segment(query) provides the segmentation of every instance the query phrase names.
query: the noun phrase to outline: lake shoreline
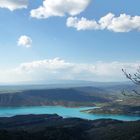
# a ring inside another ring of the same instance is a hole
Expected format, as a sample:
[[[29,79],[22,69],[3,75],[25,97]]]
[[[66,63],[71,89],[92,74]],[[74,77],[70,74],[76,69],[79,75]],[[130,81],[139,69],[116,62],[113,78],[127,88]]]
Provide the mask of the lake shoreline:
[[[119,115],[113,114],[115,115],[108,114],[110,115],[104,114],[90,114],[82,111],[86,110],[90,110],[89,109],[93,110],[97,108],[98,107],[75,107],[75,108],[60,106],[33,106],[27,107],[23,106],[25,107],[11,107],[5,108],[7,107],[1,107],[0,110],[0,116],[3,117],[9,117],[19,115],[37,114],[57,114],[65,118],[70,118],[74,117],[79,118],[91,120],[102,119],[113,119],[127,121],[131,121],[140,120],[140,116],[124,115]]]

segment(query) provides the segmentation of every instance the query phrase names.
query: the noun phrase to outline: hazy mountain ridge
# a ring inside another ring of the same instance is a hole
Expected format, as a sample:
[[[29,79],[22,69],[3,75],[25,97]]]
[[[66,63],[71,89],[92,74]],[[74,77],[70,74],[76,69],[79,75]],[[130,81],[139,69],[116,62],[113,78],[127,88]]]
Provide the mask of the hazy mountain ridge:
[[[72,88],[62,89],[58,88],[60,89],[48,89],[30,90],[25,90],[18,92],[9,93],[5,93],[1,92],[0,97],[0,106],[23,106],[41,105],[61,105],[71,103],[73,103],[73,105],[77,103],[82,103],[86,105],[87,104],[92,105],[96,102],[107,102],[112,100],[105,98],[101,96],[98,96],[98,93],[103,92],[103,90],[98,90],[95,88],[96,89],[91,95],[91,92],[85,91],[84,88]]]
[[[71,82],[66,82],[65,84],[45,85],[31,85],[25,86],[27,85],[19,86],[1,86],[0,89],[0,106],[23,106],[52,105],[76,106],[92,106],[96,103],[108,103],[117,100],[125,98],[121,93],[123,89],[131,90],[138,87],[135,87],[137,86],[127,83],[122,83],[124,84],[118,83],[113,83],[83,82],[84,81],[80,82],[74,81],[76,82],[72,82],[76,84],[74,87],[70,87],[73,85],[66,83],[70,83]],[[84,86],[82,85],[87,84],[88,86]],[[94,84],[94,86],[89,86],[92,84]],[[75,87],[77,86],[76,85],[81,85],[79,86]]]

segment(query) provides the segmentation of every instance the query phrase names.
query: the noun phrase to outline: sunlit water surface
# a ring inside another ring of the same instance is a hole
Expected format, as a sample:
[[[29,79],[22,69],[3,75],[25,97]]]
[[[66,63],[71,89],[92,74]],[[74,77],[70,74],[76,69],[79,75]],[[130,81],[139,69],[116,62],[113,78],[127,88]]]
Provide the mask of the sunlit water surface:
[[[140,116],[136,116],[120,115],[108,115],[90,114],[82,112],[81,111],[81,110],[85,110],[93,108],[96,108],[94,107],[84,107],[74,108],[58,106],[34,106],[32,107],[0,107],[0,117],[8,117],[17,115],[30,114],[57,114],[63,117],[76,117],[86,119],[92,120],[104,118],[108,118],[120,120],[129,121],[140,120]]]

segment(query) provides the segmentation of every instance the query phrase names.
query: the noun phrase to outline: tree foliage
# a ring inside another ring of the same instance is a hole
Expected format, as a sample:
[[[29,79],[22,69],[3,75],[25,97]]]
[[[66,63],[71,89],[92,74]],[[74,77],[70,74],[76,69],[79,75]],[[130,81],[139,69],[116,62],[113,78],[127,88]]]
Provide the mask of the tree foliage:
[[[140,67],[138,67],[138,68],[134,74],[126,73],[128,72],[124,69],[122,69],[122,71],[126,77],[126,78],[130,80],[135,84],[139,86],[140,86]],[[129,96],[137,96],[135,95],[140,96],[140,93],[136,90],[135,89],[131,91],[134,93],[130,95],[126,94],[125,90],[121,93],[126,96],[126,95]]]

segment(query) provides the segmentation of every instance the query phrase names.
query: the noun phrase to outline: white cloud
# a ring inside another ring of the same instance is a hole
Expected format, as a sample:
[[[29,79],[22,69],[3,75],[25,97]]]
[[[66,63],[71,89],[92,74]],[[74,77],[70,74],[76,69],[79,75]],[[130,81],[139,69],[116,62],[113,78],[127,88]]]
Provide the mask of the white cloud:
[[[18,44],[17,42],[18,46],[23,46],[27,48],[31,47],[32,43],[32,40],[29,36],[23,35],[19,37],[18,42]]]
[[[67,26],[69,27],[73,27],[77,29],[78,30],[90,30],[95,29],[96,30],[100,28],[100,27],[96,21],[94,20],[87,20],[87,19],[83,17],[80,19],[79,19],[76,17],[69,17],[67,20]]]
[[[107,30],[115,32],[129,32],[135,30],[140,31],[140,16],[132,16],[124,14],[120,14],[120,16],[116,17],[114,14],[110,13],[108,13],[108,14],[103,17],[102,17],[97,21],[93,19],[94,20],[89,20],[85,18],[83,18],[83,17],[79,19],[76,17],[70,17],[67,19],[67,23],[65,24],[69,27],[72,27],[77,29],[78,30]]]
[[[57,16],[61,17],[66,15],[66,14],[74,16],[74,15],[78,15],[79,14],[86,9],[86,8],[89,4],[91,0],[44,0],[43,3],[44,4],[36,9],[31,10],[31,17],[38,18],[48,18],[52,16]]]
[[[126,79],[121,70],[122,68],[126,69],[131,72],[135,72],[140,63],[130,63],[112,62],[108,63],[102,62],[96,62],[95,64],[77,63],[67,62],[64,60],[59,58],[56,58],[52,59],[42,60],[25,63],[20,64],[20,65],[13,69],[4,71],[0,71],[0,82],[11,81],[9,82],[28,81],[32,81],[30,82],[42,80],[48,81],[51,80],[82,80],[101,81],[125,81]]]
[[[0,0],[0,8],[6,8],[12,11],[18,9],[27,8],[28,4],[28,0]]]

